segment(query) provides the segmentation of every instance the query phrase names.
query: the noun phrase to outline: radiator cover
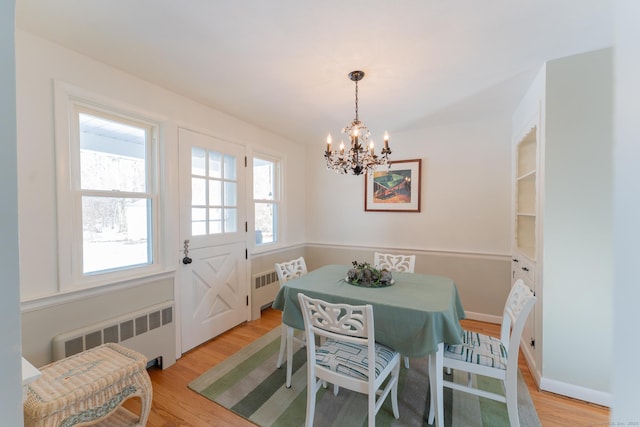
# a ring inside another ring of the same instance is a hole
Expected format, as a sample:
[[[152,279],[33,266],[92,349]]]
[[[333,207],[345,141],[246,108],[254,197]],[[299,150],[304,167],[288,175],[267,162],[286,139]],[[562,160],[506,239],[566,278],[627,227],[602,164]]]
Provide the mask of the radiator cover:
[[[147,358],[149,365],[159,364],[163,369],[175,364],[176,359],[175,354],[176,342],[175,337],[174,304],[172,300],[152,306],[98,323],[77,329],[55,336],[53,340],[53,360],[56,361],[61,359],[108,342],[114,342],[141,353]]]
[[[254,275],[252,276],[251,289],[251,316],[252,320],[260,319],[261,314],[261,310],[269,306],[273,301],[279,289],[279,281],[275,270],[269,270]]]

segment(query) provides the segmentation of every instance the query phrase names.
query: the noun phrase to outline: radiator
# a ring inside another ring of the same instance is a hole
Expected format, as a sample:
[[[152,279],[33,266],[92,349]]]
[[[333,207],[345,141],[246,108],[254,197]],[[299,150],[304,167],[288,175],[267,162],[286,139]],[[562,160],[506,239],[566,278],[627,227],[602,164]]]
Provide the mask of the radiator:
[[[261,311],[272,303],[279,289],[279,282],[275,269],[252,275],[251,290],[252,301],[251,308],[251,312],[252,320],[260,318]]]
[[[53,357],[54,361],[61,359],[108,342],[118,343],[126,347],[139,352],[146,356],[148,361],[148,366],[157,364],[164,369],[174,364],[176,360],[176,349],[174,313],[173,300],[145,308],[144,309],[55,336],[53,340]]]

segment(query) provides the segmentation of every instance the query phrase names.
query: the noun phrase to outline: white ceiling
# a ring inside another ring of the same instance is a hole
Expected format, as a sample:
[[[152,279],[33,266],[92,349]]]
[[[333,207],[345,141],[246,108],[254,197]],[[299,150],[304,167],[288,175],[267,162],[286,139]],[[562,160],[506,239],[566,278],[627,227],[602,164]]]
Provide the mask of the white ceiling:
[[[359,115],[374,135],[456,118],[460,116],[513,107],[544,61],[613,45],[611,0],[178,0],[16,0],[16,26],[46,38],[163,87],[301,143],[322,143],[330,130],[335,136],[354,116],[354,85],[346,75],[357,68],[367,72],[359,87]]]

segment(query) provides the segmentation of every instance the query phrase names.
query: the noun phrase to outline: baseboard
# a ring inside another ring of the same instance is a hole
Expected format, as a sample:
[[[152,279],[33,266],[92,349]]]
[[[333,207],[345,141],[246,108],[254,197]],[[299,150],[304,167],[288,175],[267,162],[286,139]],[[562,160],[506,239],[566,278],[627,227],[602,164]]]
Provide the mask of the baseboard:
[[[497,324],[501,324],[502,320],[503,319],[499,316],[484,314],[485,313],[470,312],[466,311],[465,313],[467,319],[481,321],[489,323]]]
[[[612,399],[611,394],[566,383],[542,377],[540,383],[540,389],[572,398],[608,407],[611,407]]]

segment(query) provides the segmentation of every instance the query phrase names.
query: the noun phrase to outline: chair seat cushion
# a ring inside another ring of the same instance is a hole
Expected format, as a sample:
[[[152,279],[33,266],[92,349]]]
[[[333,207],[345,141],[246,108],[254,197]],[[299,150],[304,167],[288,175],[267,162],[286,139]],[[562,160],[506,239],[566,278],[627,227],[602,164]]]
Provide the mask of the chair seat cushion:
[[[444,357],[463,361],[500,369],[506,370],[507,362],[507,350],[499,339],[487,335],[465,330],[462,344],[453,345],[445,344]]]
[[[368,378],[368,369],[367,346],[327,339],[324,344],[316,349],[316,362],[317,364],[333,371],[366,381]],[[396,353],[394,350],[381,344],[375,343],[375,350],[376,355],[375,366],[375,373],[376,377],[382,372],[393,358]]]

